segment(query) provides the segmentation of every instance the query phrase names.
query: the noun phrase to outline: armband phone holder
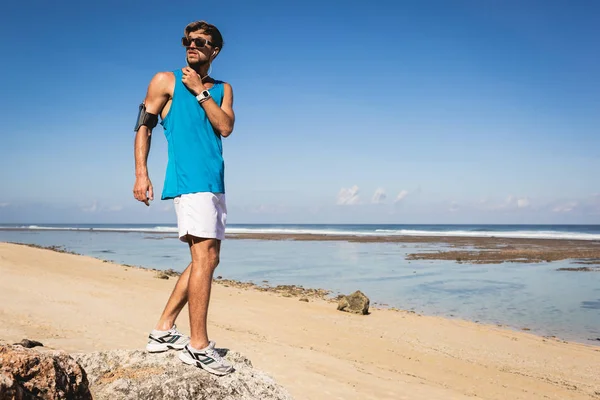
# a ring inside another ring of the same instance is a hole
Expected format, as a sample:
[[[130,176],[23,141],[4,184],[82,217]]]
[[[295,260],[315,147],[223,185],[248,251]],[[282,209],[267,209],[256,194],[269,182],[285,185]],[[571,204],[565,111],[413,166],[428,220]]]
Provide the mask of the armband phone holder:
[[[146,125],[149,129],[153,129],[157,125],[158,121],[158,115],[149,113],[146,110],[145,104],[141,103],[139,107],[138,114],[134,131],[137,132],[142,125]]]

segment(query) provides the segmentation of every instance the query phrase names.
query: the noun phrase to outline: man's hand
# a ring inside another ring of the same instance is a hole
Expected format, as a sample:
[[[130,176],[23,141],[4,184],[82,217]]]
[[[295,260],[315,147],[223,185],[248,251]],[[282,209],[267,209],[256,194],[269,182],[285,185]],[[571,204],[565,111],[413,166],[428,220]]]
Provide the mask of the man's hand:
[[[185,67],[182,71],[183,73],[182,80],[183,84],[197,96],[199,94],[206,89],[199,76],[196,71],[189,67]]]
[[[139,201],[144,203],[149,207],[149,201],[152,201],[154,199],[153,192],[153,187],[150,180],[147,176],[145,177],[138,177],[135,182],[133,192],[135,198]]]

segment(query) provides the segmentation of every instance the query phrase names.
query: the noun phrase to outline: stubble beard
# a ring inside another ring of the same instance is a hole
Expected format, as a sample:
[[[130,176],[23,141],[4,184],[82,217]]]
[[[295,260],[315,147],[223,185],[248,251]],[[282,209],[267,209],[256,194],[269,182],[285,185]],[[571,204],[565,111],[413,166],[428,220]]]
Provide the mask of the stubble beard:
[[[210,62],[207,60],[190,61],[189,57],[186,56],[186,60],[188,64],[191,68],[196,69],[200,68],[208,64]]]

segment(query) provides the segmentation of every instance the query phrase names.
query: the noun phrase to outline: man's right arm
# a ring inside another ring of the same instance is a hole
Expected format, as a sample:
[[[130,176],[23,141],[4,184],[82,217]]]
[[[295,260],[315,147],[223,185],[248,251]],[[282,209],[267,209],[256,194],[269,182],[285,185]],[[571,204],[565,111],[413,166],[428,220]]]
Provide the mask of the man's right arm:
[[[150,201],[154,198],[153,188],[148,174],[147,161],[150,148],[152,130],[143,124],[137,131],[134,143],[135,173],[136,177],[133,192],[136,199],[144,203],[148,206]],[[149,85],[146,97],[144,102],[147,113],[156,114],[160,114],[170,97],[169,88],[173,86],[173,74],[166,72],[160,72],[154,76]]]

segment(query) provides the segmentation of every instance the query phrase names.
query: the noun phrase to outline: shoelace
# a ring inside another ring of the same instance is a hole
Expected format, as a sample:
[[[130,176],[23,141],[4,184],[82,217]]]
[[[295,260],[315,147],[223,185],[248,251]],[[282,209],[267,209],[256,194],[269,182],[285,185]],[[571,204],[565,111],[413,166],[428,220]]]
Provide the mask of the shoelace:
[[[212,348],[207,350],[206,349],[205,353],[216,361],[220,363],[222,363],[223,359],[222,358],[214,348]]]
[[[175,328],[171,328],[173,329],[169,330],[169,334],[172,336],[178,335],[182,337],[180,338],[184,338],[185,336]]]

